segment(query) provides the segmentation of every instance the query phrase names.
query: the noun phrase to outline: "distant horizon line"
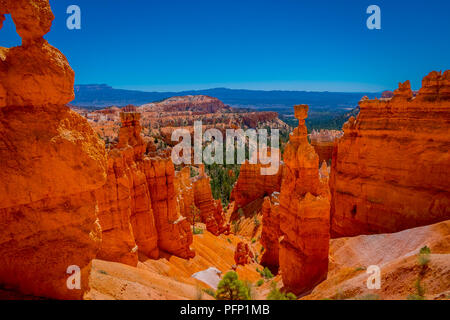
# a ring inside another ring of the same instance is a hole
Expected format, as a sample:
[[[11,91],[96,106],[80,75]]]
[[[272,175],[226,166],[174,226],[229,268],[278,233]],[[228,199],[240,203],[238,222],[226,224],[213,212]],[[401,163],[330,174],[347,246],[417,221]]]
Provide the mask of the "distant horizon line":
[[[307,90],[277,89],[256,89],[240,88],[218,87],[213,87],[197,89],[171,90],[160,90],[162,91],[152,90],[154,91],[134,88],[115,87],[106,83],[88,83],[84,84],[75,84],[74,87],[78,87],[82,86],[86,87],[91,86],[102,86],[116,90],[120,90],[140,92],[149,93],[176,93],[191,92],[202,91],[219,90],[242,91],[252,91],[275,92],[295,92],[318,93],[347,93],[356,94],[363,93],[376,94],[381,93],[385,91],[389,91],[393,92],[395,90],[390,90],[386,89],[378,91],[341,91],[319,90]]]

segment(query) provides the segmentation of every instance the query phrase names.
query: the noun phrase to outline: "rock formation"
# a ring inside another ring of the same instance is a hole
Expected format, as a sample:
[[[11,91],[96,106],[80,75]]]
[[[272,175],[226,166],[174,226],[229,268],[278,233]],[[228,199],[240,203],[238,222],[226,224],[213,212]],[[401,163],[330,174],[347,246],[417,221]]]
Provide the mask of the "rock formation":
[[[255,164],[251,164],[247,161],[241,165],[239,176],[237,181],[232,191],[230,198],[231,201],[235,201],[235,211],[248,205],[252,202],[258,199],[264,199],[264,197],[269,196],[274,192],[279,192],[281,187],[282,171],[282,165],[276,174],[272,175],[261,175],[261,168],[270,166],[266,165],[263,165],[259,163]],[[236,217],[232,217],[233,221]],[[280,155],[279,159],[281,159]]]
[[[236,247],[234,258],[236,263],[236,265],[241,265],[243,266],[252,262],[254,256],[248,244],[243,242],[239,242]]]
[[[290,136],[290,140],[286,147],[284,155],[284,167],[280,198],[279,217],[281,238],[279,250],[279,262],[285,287],[289,291],[298,294],[306,293],[326,278],[328,267],[328,256],[330,233],[330,194],[327,184],[327,176],[320,180],[319,173],[319,158],[314,149],[308,142],[305,120],[309,106],[303,105],[294,106],[295,116],[299,121],[299,125]]]
[[[206,224],[207,230],[213,234],[216,235],[229,232],[230,226],[226,223],[222,207],[221,201],[213,199],[211,188],[210,179],[204,172],[204,169],[202,168],[199,176],[195,177],[193,182],[195,206],[200,210],[201,221]]]
[[[274,192],[270,197],[266,197],[263,204],[262,211],[263,216],[262,221],[262,230],[260,242],[264,249],[261,259],[261,265],[269,268],[274,274],[278,274],[279,264],[279,239],[281,235],[280,228],[279,205],[279,193]]]
[[[331,130],[321,130],[319,131],[313,130],[309,136],[311,143],[319,157],[320,164],[324,161],[328,162],[332,160],[333,149],[335,140],[343,136],[343,131]]]
[[[185,259],[194,257],[195,254],[189,247],[193,240],[192,229],[191,231],[190,224],[186,218],[181,216],[177,210],[176,193],[174,185],[175,168],[170,158],[151,158],[150,161],[146,161],[145,172],[149,187],[153,211],[154,211],[155,222],[158,233],[158,245],[159,249]]]
[[[138,260],[137,249],[151,258],[158,258],[159,254],[158,243],[158,235],[155,224],[145,169],[143,156],[146,149],[144,142],[140,135],[141,128],[139,122],[140,114],[135,112],[122,112],[122,125],[119,135],[119,142],[108,154],[108,175],[107,184],[101,189],[96,192],[99,203],[100,213],[99,217],[103,232],[103,240],[102,249],[98,257],[105,260],[114,261],[136,266]]]
[[[106,155],[104,146],[85,119],[64,105],[73,99],[74,74],[65,57],[56,49],[47,43],[42,37],[49,31],[54,18],[47,0],[0,0],[0,22],[4,19],[4,14],[11,14],[23,45],[10,49],[0,48],[0,266],[0,285],[9,289],[36,296],[60,299],[80,299],[88,288],[88,277],[91,261],[97,254],[101,241],[101,232],[97,217],[97,203],[94,192],[106,182]],[[71,265],[81,269],[81,289],[68,289],[67,280],[70,275],[66,272]]]
[[[133,266],[137,265],[137,250],[149,257],[155,259],[159,257],[159,250],[184,258],[192,258],[194,254],[189,247],[193,240],[189,222],[179,214],[180,210],[177,204],[174,183],[175,170],[170,159],[146,156],[145,152],[149,149],[141,136],[140,114],[134,108],[128,107],[121,113],[122,125],[120,130],[118,143],[109,151],[109,161],[108,182],[97,194],[100,210],[100,222],[102,226],[104,242],[98,258],[129,264]]]
[[[335,146],[330,184],[333,196],[331,213],[332,237],[395,232],[450,219],[450,153],[448,152],[450,143],[450,70],[443,73],[433,72],[425,77],[418,95],[414,98],[408,81],[399,85],[392,100],[373,100],[363,99],[360,103],[360,113],[356,119],[352,117],[344,126],[344,135]]]
[[[193,219],[197,218],[194,216],[198,209],[195,205],[194,192],[194,188],[193,183],[190,176],[190,167],[185,167],[181,170],[176,172],[175,179],[175,188],[177,191],[177,202],[179,209],[181,215],[187,218],[187,219],[193,225]]]

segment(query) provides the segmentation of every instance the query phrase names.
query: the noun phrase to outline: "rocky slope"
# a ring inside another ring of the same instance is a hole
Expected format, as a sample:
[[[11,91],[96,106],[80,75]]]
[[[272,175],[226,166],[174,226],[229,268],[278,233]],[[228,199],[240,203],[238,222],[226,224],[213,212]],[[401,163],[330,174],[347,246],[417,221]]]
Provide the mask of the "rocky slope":
[[[374,100],[363,99],[360,103],[360,112],[357,118],[351,118],[344,126],[344,136],[337,143],[334,151],[332,168],[331,185],[333,197],[331,211],[331,220],[332,236],[336,237],[378,233],[394,232],[450,219],[450,153],[448,152],[450,144],[450,70],[443,73],[433,72],[424,78],[422,88],[414,98],[408,81],[400,85],[392,99]]]
[[[305,299],[369,299],[402,300],[416,293],[415,283],[421,271],[418,261],[418,254],[421,248],[428,246],[431,250],[430,261],[422,280],[422,285],[425,289],[425,299],[448,299],[450,294],[450,232],[450,220],[433,225],[411,229],[391,234],[365,235],[356,237],[335,239],[330,242],[330,258],[328,279],[316,287]],[[366,271],[370,265],[380,266],[381,272],[381,289],[368,289],[366,283],[370,275]]]
[[[85,119],[64,105],[73,99],[73,88],[74,74],[65,57],[42,38],[50,29],[53,17],[48,1],[0,0],[0,21],[4,18],[3,14],[10,13],[15,23],[17,32],[22,39],[22,46],[9,49],[0,48],[0,230],[0,286],[27,294],[60,299],[79,299],[88,288],[88,276],[92,259],[97,255],[101,242],[101,231],[97,216],[98,209],[94,191],[106,182],[106,157],[104,145]],[[70,290],[66,283],[68,277],[67,270],[69,266],[78,266],[81,271],[81,285],[79,290]]]
[[[192,246],[196,253],[195,257],[189,260],[179,258],[175,256],[163,255],[158,260],[142,258],[136,267],[100,260],[94,260],[90,278],[91,291],[86,295],[86,299],[116,299],[120,300],[141,299],[145,300],[149,299],[156,300],[174,299],[179,300],[191,299],[196,300],[200,299],[205,300],[214,299],[202,290],[205,289],[216,290],[206,283],[191,277],[195,274],[213,267],[221,272],[220,277],[235,268],[239,278],[254,284],[260,278],[260,274],[255,270],[263,267],[253,262],[244,266],[240,265],[236,267],[234,257],[235,249],[241,239],[232,235],[221,235],[217,237],[205,230],[203,234],[194,235]]]

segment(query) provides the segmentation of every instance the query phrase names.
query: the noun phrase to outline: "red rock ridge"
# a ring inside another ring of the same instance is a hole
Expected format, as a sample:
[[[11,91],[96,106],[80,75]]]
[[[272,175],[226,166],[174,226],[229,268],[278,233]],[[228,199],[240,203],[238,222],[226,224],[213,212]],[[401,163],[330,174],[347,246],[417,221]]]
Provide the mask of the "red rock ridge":
[[[104,144],[97,136],[85,119],[64,105],[73,99],[74,74],[65,57],[58,50],[47,43],[42,37],[49,31],[54,18],[47,0],[0,0],[0,21],[4,20],[3,14],[11,14],[23,45],[10,49],[0,48],[0,230],[0,285],[25,294],[56,299],[80,299],[89,288],[88,279],[92,259],[97,255],[101,242],[101,231],[97,217],[98,208],[94,192],[106,182],[106,156]],[[78,266],[81,271],[81,290],[70,290],[67,285],[69,266]]]
[[[360,103],[360,112],[357,119],[351,118],[344,126],[344,136],[337,143],[334,151],[330,186],[333,194],[331,214],[332,237],[395,232],[450,219],[450,155],[449,151],[450,139],[450,70],[443,73],[432,72],[424,78],[419,94],[414,98],[408,81],[399,85],[392,100],[373,100],[363,99]]]
[[[319,177],[319,158],[314,149],[308,142],[305,121],[307,116],[308,106],[304,105],[294,106],[295,116],[299,121],[299,125],[290,136],[290,140],[285,149],[284,158],[283,180],[281,188],[279,214],[281,237],[279,252],[279,262],[284,284],[286,289],[296,294],[300,294],[308,292],[327,277],[330,230],[330,193],[328,187],[328,179],[327,175],[322,178]]]

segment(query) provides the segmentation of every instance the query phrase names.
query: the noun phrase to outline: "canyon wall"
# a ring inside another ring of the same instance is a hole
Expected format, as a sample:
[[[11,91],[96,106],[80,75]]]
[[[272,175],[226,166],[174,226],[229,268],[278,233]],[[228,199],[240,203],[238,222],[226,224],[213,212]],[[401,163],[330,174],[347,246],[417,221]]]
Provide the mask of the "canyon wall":
[[[80,299],[88,289],[88,278],[91,260],[96,256],[101,244],[101,231],[97,216],[98,211],[95,191],[105,183],[107,163],[104,145],[85,119],[64,105],[73,99],[74,74],[63,54],[42,38],[50,29],[53,17],[48,1],[0,0],[0,21],[4,21],[4,14],[11,14],[18,33],[22,40],[22,45],[14,48],[0,48],[0,253],[0,285],[5,288],[40,297],[60,299]],[[81,272],[81,283],[79,289],[70,290],[67,284],[68,270],[73,273],[78,266]]]
[[[279,263],[282,274],[285,289],[296,294],[303,294],[313,289],[317,284],[326,279],[328,267],[328,257],[330,234],[330,192],[328,186],[328,176],[325,169],[320,170],[325,176],[319,175],[319,158],[307,138],[307,129],[305,125],[308,109],[307,105],[299,105],[294,107],[295,111],[295,116],[299,121],[299,126],[291,133],[289,142],[286,147],[284,154],[283,178],[279,200],[280,241],[279,250]]]
[[[334,151],[330,186],[332,190],[331,228],[333,237],[354,236],[364,234],[391,233],[450,219],[450,70],[443,73],[433,72],[423,79],[422,87],[415,98],[408,81],[399,85],[392,99],[372,100],[365,98],[360,102],[360,113],[356,119],[352,117],[344,126],[344,135],[336,144]]]

